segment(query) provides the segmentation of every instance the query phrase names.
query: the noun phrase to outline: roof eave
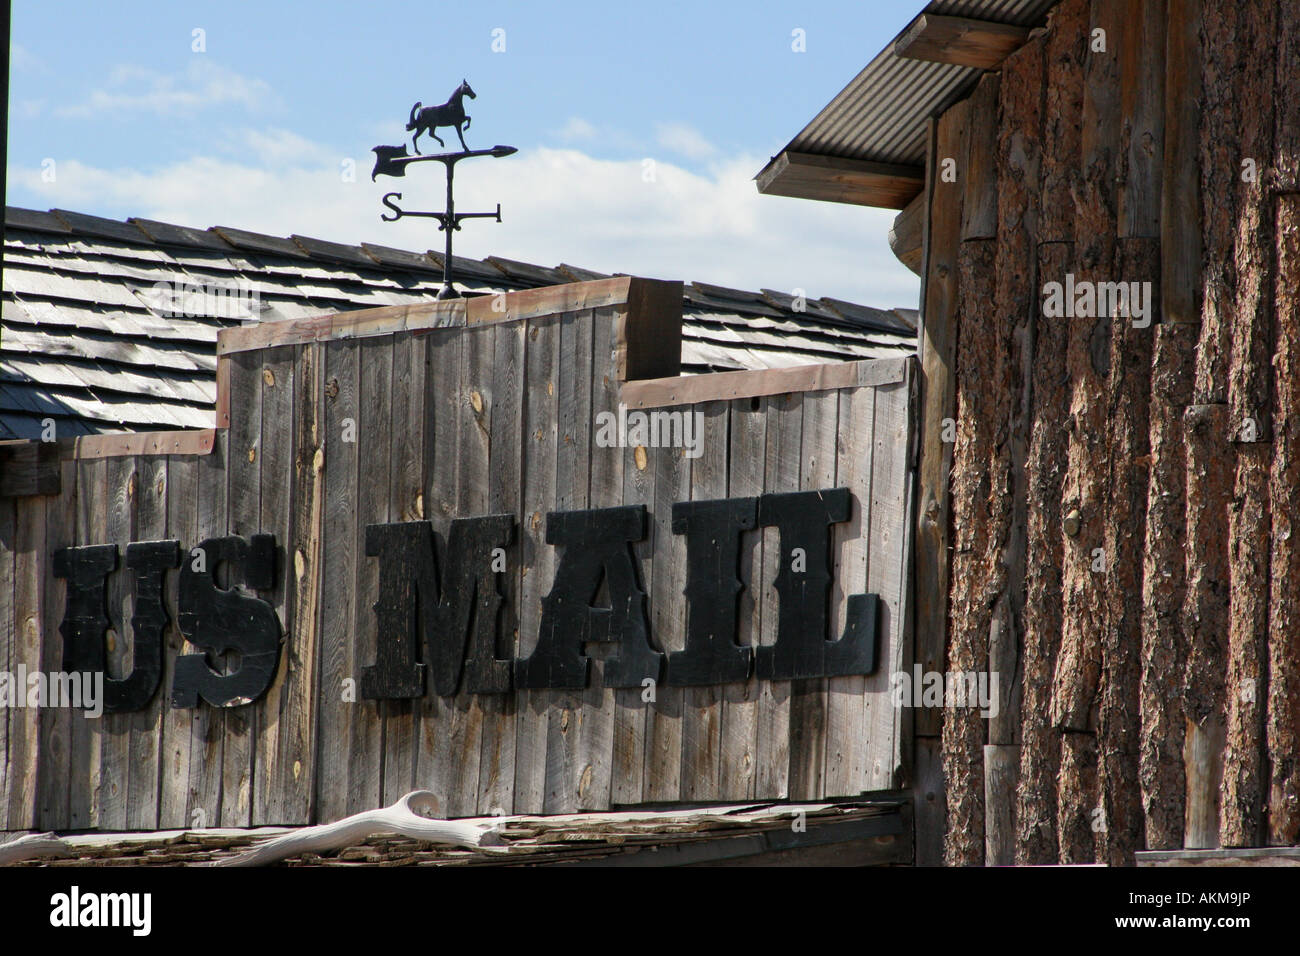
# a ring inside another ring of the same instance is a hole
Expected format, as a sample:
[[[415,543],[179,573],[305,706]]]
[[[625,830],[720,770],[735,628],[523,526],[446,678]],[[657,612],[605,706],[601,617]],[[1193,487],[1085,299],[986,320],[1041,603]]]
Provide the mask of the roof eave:
[[[759,193],[900,210],[906,208],[924,188],[924,166],[882,163],[831,156],[821,156],[786,149],[772,159],[756,177]]]
[[[1058,0],[933,0],[755,176],[760,193],[904,210],[924,189],[924,129],[928,120],[967,94],[986,69],[994,69],[1028,37],[1031,28],[1040,24]]]

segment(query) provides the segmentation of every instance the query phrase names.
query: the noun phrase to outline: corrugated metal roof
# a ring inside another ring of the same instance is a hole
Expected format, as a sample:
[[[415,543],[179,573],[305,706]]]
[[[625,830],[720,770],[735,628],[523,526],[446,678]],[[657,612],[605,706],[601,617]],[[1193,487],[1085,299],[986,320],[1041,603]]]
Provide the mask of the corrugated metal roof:
[[[137,219],[122,222],[60,210],[49,213],[6,207],[0,323],[0,439],[39,437],[43,418],[54,418],[63,436],[105,431],[213,427],[217,331],[242,322],[310,317],[364,307],[427,301],[440,289],[441,256],[370,245],[353,246],[298,236],[282,238],[224,227],[202,230]],[[776,367],[910,354],[915,348],[915,312],[908,310],[882,311],[826,298],[799,303],[786,296],[689,283],[684,289],[683,369],[685,373]],[[574,266],[546,267],[494,257],[483,261],[455,258],[457,285],[471,295],[530,288],[601,276]],[[216,313],[169,314],[153,285],[164,281],[180,295],[204,282],[257,294],[257,299],[226,301]],[[246,315],[255,300],[257,315]]]
[[[784,149],[791,151],[902,165],[923,165],[925,161],[927,119],[963,96],[983,72],[975,68],[897,57],[890,42]],[[1039,26],[1059,0],[933,0],[921,13],[965,17],[1027,27]]]

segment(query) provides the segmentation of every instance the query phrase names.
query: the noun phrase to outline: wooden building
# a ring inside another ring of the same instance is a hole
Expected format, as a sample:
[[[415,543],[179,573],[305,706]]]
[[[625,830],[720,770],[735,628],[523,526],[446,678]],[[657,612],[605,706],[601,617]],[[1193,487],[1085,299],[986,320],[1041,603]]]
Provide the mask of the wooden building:
[[[919,714],[917,766],[941,762],[946,807],[942,857],[951,864],[1130,862],[1233,858],[1235,848],[1294,847],[1300,840],[1300,567],[1292,540],[1300,481],[1295,446],[1300,419],[1300,193],[1300,25],[1289,3],[1194,0],[957,0],[933,3],[759,174],[765,192],[902,209],[891,238],[900,257],[922,275],[920,456],[915,535],[916,655],[928,668],[998,672],[1005,700],[993,720],[965,708]],[[918,818],[918,858],[938,854]],[[1240,859],[1277,859],[1289,851],[1255,850]],[[1119,288],[1150,300],[1116,299]]]
[[[1300,25],[1282,0],[935,0],[757,175],[761,192],[898,209],[890,244],[923,281],[918,314],[492,260],[462,264],[475,296],[448,303],[431,300],[436,255],[14,209],[7,217],[0,416],[14,440],[0,445],[0,674],[105,661],[117,709],[92,722],[67,709],[1,707],[0,830],[85,831],[56,850],[172,862],[232,854],[262,825],[297,829],[376,809],[419,787],[436,816],[481,821],[506,813],[513,855],[543,861],[586,839],[588,862],[629,862],[668,831],[683,837],[662,859],[1010,864],[1275,862],[1300,858],[1300,567],[1292,542],[1300,436]],[[140,296],[176,271],[199,282],[238,275],[258,289],[260,321],[159,320]],[[382,840],[303,862],[476,862],[424,846]],[[239,644],[210,624],[222,600],[281,639]],[[626,427],[642,411],[697,432],[697,444],[649,441]],[[131,668],[161,633],[153,692],[141,699]],[[42,442],[46,418],[89,434]],[[191,564],[213,547],[225,572]]]
[[[8,850],[137,863],[213,859],[253,838],[376,810],[420,789],[426,814],[486,821],[505,814],[506,862],[633,855],[650,844],[659,863],[744,858],[893,862],[911,860],[908,715],[889,704],[888,677],[906,665],[915,314],[849,304],[490,260],[457,262],[471,297],[436,302],[440,262],[431,255],[248,233],[10,209],[7,214],[0,418],[14,439],[0,444],[0,679],[7,683],[0,830],[65,833]],[[105,672],[104,715],[91,720],[69,706],[13,706],[24,677]],[[186,300],[216,288],[255,294],[214,308]],[[391,858],[375,844],[335,862]],[[466,862],[428,847],[410,862]]]

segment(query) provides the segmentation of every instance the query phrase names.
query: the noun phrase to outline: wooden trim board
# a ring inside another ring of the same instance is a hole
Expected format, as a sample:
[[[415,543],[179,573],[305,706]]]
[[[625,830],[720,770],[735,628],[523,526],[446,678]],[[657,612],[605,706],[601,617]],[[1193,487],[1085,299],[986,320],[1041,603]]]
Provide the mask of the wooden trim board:
[[[0,497],[17,497],[60,494],[62,486],[60,461],[158,455],[197,456],[210,454],[215,444],[216,429],[195,430],[121,433],[82,436],[50,442],[31,440],[0,441]]]
[[[769,162],[756,177],[760,193],[903,210],[921,193],[925,186],[924,171],[921,167],[888,164],[840,157],[816,155],[785,150]]]
[[[1293,846],[1216,849],[1193,849],[1154,851],[1139,851],[1134,855],[1137,867],[1199,866],[1224,867],[1257,866],[1300,866],[1300,847]]]
[[[120,433],[83,436],[60,443],[60,458],[66,460],[82,460],[130,456],[171,455],[205,455],[212,452],[217,429],[194,430]]]
[[[459,299],[349,311],[311,318],[269,322],[223,330],[218,337],[218,356],[284,345],[414,331],[511,321],[572,311],[618,305],[629,302],[655,281],[628,276],[617,276],[611,278]]]
[[[793,393],[831,390],[849,387],[886,385],[902,382],[911,356],[784,368],[727,372],[626,382],[621,386],[621,401],[629,408],[642,409]]]

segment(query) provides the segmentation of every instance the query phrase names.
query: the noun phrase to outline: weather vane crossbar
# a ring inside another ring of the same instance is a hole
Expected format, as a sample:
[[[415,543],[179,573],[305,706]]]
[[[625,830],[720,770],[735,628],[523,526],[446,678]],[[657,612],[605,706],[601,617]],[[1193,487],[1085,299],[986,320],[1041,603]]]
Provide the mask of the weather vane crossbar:
[[[488,149],[470,150],[464,140],[463,129],[469,128],[471,119],[464,111],[463,98],[476,96],[467,81],[463,81],[446,103],[432,107],[423,107],[419,101],[413,106],[406,130],[413,131],[412,146],[417,151],[415,155],[408,154],[406,146],[376,146],[371,150],[377,155],[371,181],[381,174],[394,177],[404,177],[408,166],[416,162],[435,161],[443,163],[446,171],[446,210],[441,212],[431,212],[402,210],[393,200],[402,200],[402,192],[388,192],[381,200],[393,215],[381,214],[381,220],[390,222],[405,217],[435,218],[445,235],[445,253],[443,267],[443,286],[438,295],[439,299],[458,298],[459,294],[452,285],[452,236],[465,218],[493,218],[501,222],[501,208],[498,202],[496,212],[456,213],[454,207],[453,188],[455,164],[463,159],[487,156],[500,158],[517,153],[516,147],[499,145]],[[418,153],[418,137],[425,131],[443,146],[443,140],[436,134],[436,128],[454,127],[464,150],[457,152],[423,155]]]

